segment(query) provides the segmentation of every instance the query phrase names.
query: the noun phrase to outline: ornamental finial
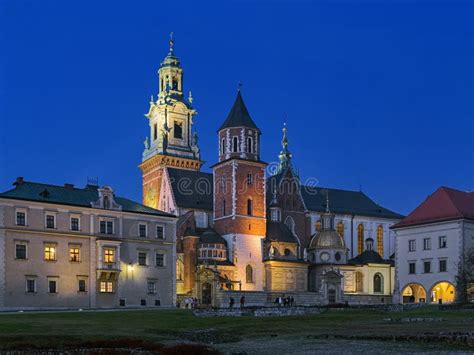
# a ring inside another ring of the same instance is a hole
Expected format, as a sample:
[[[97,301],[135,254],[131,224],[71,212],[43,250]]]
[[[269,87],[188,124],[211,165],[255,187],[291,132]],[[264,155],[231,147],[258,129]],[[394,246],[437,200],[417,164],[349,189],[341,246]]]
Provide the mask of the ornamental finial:
[[[243,85],[243,84],[240,80],[238,83],[238,92],[242,90],[241,89]]]
[[[326,213],[330,213],[329,204],[329,190],[326,190]]]
[[[188,100],[191,105],[193,102],[193,98],[191,90],[189,92]]]
[[[171,32],[170,35],[169,45],[170,47],[170,52],[173,52],[174,41],[173,38],[173,32]]]

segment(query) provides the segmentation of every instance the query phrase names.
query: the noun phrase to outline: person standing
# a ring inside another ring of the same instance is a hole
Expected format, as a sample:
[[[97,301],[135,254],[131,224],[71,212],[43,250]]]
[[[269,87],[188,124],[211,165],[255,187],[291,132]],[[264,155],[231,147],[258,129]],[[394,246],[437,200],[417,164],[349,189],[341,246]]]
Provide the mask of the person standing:
[[[245,304],[245,296],[241,296],[240,301],[240,307],[243,308],[244,308]]]
[[[234,298],[232,297],[230,297],[229,305],[230,309],[233,309],[234,303]]]

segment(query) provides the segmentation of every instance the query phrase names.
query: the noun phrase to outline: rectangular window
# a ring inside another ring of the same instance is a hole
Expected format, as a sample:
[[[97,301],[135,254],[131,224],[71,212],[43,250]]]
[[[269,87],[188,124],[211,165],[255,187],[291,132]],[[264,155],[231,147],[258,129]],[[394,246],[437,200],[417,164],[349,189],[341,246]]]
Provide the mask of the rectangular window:
[[[149,295],[150,294],[156,294],[156,282],[152,281],[148,281],[148,285],[147,286]]]
[[[112,235],[113,233],[113,221],[100,220],[100,233],[103,234],[107,234]]]
[[[58,292],[57,287],[57,280],[53,280],[49,279],[48,282],[48,292],[51,293],[56,293]]]
[[[29,293],[35,293],[36,291],[36,283],[35,279],[27,279],[26,282],[26,292]]]
[[[100,292],[103,293],[113,293],[113,282],[109,281],[101,281],[100,284]]]
[[[56,261],[56,244],[45,244],[44,247],[44,260],[47,261]]]
[[[247,176],[247,185],[252,185],[253,181],[253,175],[250,173],[248,173]]]
[[[156,253],[156,266],[160,266],[158,267],[164,266],[164,254],[160,253]]]
[[[147,236],[147,225],[145,224],[139,224],[139,237],[146,238]]]
[[[439,239],[439,248],[446,248],[447,246],[447,237],[445,236],[440,236]]]
[[[54,229],[55,227],[55,215],[46,215],[46,228]]]
[[[86,292],[86,280],[84,279],[79,279],[78,282],[78,292]]]
[[[69,261],[72,262],[79,262],[80,260],[80,247],[75,245],[71,245],[69,248],[69,257],[70,255]]]
[[[416,274],[416,263],[414,262],[410,262],[409,265],[409,274]]]
[[[145,252],[139,252],[138,255],[138,265],[142,266],[146,266],[147,264],[147,253]]]
[[[416,240],[409,240],[409,251],[411,252],[416,251]]]
[[[439,272],[446,272],[447,270],[447,260],[439,260]]]
[[[164,227],[162,226],[157,226],[156,229],[156,237],[159,239],[164,239]]]
[[[26,212],[21,211],[17,211],[16,214],[16,225],[22,226],[26,226]]]
[[[426,250],[431,250],[431,238],[424,238],[423,243],[423,249]]]
[[[156,122],[153,126],[153,140],[157,140],[158,136],[158,126]]]
[[[431,273],[431,261],[424,261],[424,273]]]
[[[180,122],[174,121],[174,138],[179,139],[183,139],[183,124]]]
[[[70,229],[73,231],[78,231],[80,230],[79,219],[78,217],[71,217],[70,220]]]
[[[238,152],[238,137],[235,137],[234,135],[233,140],[233,150],[234,154],[236,152]]]
[[[107,263],[114,263],[115,261],[115,249],[111,248],[105,248],[104,251],[104,262]]]
[[[146,299],[141,299],[140,302],[141,306],[146,306],[147,302],[146,303]]]
[[[22,243],[20,244],[16,244],[15,247],[15,259],[23,259],[21,260],[27,259],[27,245]]]

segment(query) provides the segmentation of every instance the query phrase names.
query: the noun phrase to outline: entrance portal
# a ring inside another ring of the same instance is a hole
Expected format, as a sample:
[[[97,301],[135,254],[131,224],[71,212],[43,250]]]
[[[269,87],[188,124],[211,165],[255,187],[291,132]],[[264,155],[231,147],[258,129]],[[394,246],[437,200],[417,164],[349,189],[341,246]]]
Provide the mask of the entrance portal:
[[[331,305],[332,304],[336,303],[336,290],[333,288],[332,288],[328,290],[328,301]]]
[[[209,283],[203,283],[202,286],[202,304],[206,305],[210,305],[212,302],[212,285]]]
[[[455,290],[454,285],[448,282],[441,282],[434,285],[431,290],[431,302],[434,303],[440,303],[438,304],[446,303],[450,303],[454,301],[455,299]]]
[[[426,292],[424,288],[419,284],[418,284],[413,283],[408,285],[403,289],[402,294],[402,302],[405,303],[422,303],[426,302]]]

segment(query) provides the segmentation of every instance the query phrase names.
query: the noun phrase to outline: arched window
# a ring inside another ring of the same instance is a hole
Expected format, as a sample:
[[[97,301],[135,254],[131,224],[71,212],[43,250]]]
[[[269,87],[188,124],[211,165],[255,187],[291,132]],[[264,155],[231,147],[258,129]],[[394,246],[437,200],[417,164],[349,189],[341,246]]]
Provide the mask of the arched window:
[[[253,213],[253,203],[252,199],[249,198],[247,201],[247,215],[251,216]]]
[[[362,223],[361,222],[358,226],[358,254],[361,254],[364,250],[364,227]]]
[[[363,292],[363,276],[362,272],[357,271],[355,276],[356,292]]]
[[[292,233],[295,233],[295,223],[292,217],[290,216],[288,216],[285,220],[285,225],[289,228]]]
[[[337,233],[342,237],[344,237],[344,224],[341,222],[340,221],[337,225]]]
[[[248,137],[247,140],[247,152],[249,153],[253,153],[253,139],[250,137]]]
[[[316,221],[315,227],[317,232],[320,232],[322,228],[322,223],[320,218],[318,221]]]
[[[253,283],[253,269],[251,265],[247,265],[246,268],[246,283]]]
[[[222,138],[221,143],[221,155],[225,154],[225,138]]]
[[[284,251],[284,255],[287,256],[291,256],[292,254],[290,250],[291,249],[286,248]]]
[[[108,209],[110,208],[109,197],[107,196],[106,195],[103,199],[103,204],[104,209]]]
[[[374,293],[382,293],[383,291],[383,278],[381,274],[378,273],[374,275],[373,284],[374,282]]]
[[[174,90],[178,90],[178,81],[176,77],[174,77],[172,81],[172,89]]]
[[[383,257],[384,253],[383,236],[383,229],[382,225],[379,225],[377,228],[377,251],[379,255]]]
[[[237,137],[233,137],[233,152],[238,152],[238,139]]]

